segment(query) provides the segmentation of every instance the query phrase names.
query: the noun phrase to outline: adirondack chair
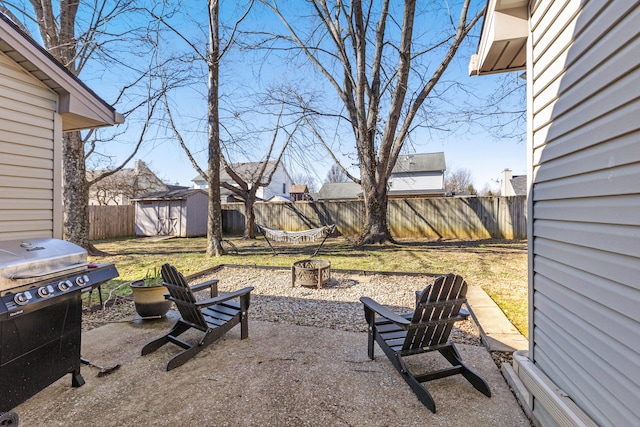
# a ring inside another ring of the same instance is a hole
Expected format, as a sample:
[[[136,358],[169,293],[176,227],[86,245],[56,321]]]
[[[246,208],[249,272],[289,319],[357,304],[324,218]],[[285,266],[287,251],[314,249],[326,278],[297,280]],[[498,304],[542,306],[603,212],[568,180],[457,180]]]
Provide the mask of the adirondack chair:
[[[171,358],[166,369],[168,371],[182,365],[207,346],[221,337],[234,326],[240,323],[241,327],[241,339],[248,338],[248,323],[247,312],[250,301],[250,293],[254,288],[248,287],[218,297],[217,285],[219,280],[213,280],[198,284],[190,287],[181,273],[172,265],[164,264],[161,269],[164,284],[170,292],[164,296],[175,303],[180,313],[181,317],[167,334],[148,343],[142,348],[142,355],[148,354],[170,342],[186,349]],[[180,339],[179,335],[192,328],[198,329],[204,333],[201,339],[193,344]],[[197,301],[193,292],[210,289],[210,298],[202,301]]]
[[[448,341],[453,324],[468,317],[469,313],[461,308],[466,299],[467,284],[461,276],[451,274],[437,278],[434,284],[428,286],[422,291],[416,291],[416,308],[413,314],[398,315],[367,297],[363,297],[359,300],[364,304],[365,316],[368,326],[368,357],[374,360],[374,341],[378,344],[400,374],[423,404],[435,414],[436,406],[430,393],[421,383],[458,374],[463,375],[477,390],[490,397],[491,393],[487,382],[466,366],[463,362],[454,344]],[[453,366],[440,370],[415,374],[411,372],[402,357],[429,352],[436,350]]]

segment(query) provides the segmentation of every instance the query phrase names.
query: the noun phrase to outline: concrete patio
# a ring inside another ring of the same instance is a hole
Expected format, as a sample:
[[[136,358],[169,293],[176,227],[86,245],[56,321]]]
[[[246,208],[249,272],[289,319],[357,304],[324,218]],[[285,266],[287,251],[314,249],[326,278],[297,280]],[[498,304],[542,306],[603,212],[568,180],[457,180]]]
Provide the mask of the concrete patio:
[[[20,418],[20,426],[118,426],[127,425],[150,426],[181,425],[206,426],[366,426],[526,426],[530,424],[485,347],[457,345],[465,362],[488,381],[493,395],[489,398],[478,392],[460,375],[428,383],[428,388],[436,401],[437,413],[433,414],[421,404],[377,346],[375,361],[368,360],[366,349],[367,334],[278,323],[250,321],[249,338],[241,341],[239,328],[235,328],[220,341],[213,344],[183,366],[169,372],[165,371],[166,362],[180,349],[170,344],[148,356],[139,356],[140,349],[148,341],[166,331],[172,323],[170,319],[143,322],[133,319],[100,327],[83,334],[83,356],[102,366],[108,367],[119,364],[121,368],[108,375],[97,378],[97,369],[83,365],[82,372],[87,384],[79,388],[72,388],[70,375],[66,376],[14,409]],[[416,356],[415,364],[431,366],[441,360],[438,354]]]

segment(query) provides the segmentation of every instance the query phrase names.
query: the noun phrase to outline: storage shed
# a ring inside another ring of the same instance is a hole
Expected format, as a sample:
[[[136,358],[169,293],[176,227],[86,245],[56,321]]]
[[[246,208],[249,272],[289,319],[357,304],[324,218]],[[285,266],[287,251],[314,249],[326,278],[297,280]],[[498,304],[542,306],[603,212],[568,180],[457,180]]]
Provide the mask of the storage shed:
[[[181,189],[160,192],[148,193],[132,201],[136,204],[135,213],[135,230],[137,236],[164,236],[187,237],[203,236],[207,234],[207,223],[208,195],[206,191],[201,189]]]

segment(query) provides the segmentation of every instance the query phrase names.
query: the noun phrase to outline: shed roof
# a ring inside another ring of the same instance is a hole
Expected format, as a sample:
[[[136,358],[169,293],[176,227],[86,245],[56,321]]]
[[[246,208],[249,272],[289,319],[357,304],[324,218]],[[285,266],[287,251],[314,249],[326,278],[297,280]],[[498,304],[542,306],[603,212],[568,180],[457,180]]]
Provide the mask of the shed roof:
[[[183,200],[195,194],[200,193],[207,195],[208,194],[205,190],[201,189],[182,188],[182,189],[164,191],[148,193],[141,196],[131,200],[134,201],[139,201],[144,200],[148,201],[157,200]]]
[[[102,99],[28,35],[21,30],[10,18],[0,12],[0,51],[6,55],[49,88],[59,96],[58,111],[62,118],[63,132],[107,126],[124,122],[124,117]]]
[[[392,174],[419,172],[427,172],[442,171],[446,170],[446,166],[444,152],[412,154],[398,156],[397,162],[393,169]]]

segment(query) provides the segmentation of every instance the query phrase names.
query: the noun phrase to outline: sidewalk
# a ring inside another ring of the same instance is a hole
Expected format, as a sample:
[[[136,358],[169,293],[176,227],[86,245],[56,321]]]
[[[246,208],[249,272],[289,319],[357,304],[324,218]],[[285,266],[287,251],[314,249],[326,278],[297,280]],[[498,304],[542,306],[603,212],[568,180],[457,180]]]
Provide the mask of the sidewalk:
[[[468,287],[467,294],[467,300],[472,312],[475,322],[479,329],[482,340],[489,351],[512,352],[519,350],[528,350],[528,341],[513,325],[498,306],[486,293],[480,286],[474,285]]]

